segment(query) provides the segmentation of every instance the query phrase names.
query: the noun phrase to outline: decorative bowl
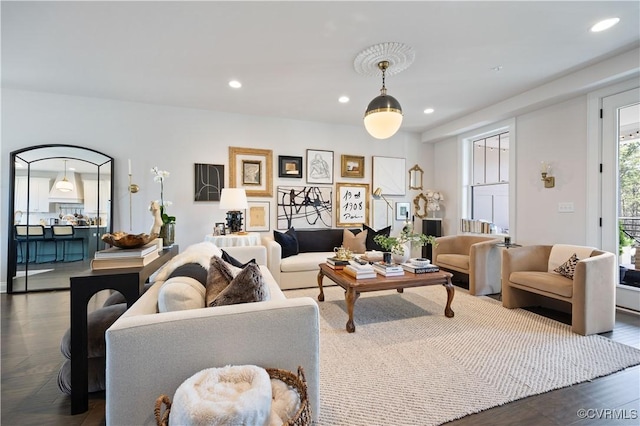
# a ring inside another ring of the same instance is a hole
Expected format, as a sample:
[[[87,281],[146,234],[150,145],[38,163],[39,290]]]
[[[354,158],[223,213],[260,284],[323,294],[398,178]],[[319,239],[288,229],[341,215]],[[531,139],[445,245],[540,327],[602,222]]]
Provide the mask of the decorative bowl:
[[[157,238],[159,234],[131,234],[119,231],[111,234],[104,234],[101,238],[106,243],[119,248],[128,249],[141,247]]]
[[[424,267],[429,266],[431,262],[430,261],[429,259],[421,258],[413,258],[409,260],[411,264],[417,267]]]

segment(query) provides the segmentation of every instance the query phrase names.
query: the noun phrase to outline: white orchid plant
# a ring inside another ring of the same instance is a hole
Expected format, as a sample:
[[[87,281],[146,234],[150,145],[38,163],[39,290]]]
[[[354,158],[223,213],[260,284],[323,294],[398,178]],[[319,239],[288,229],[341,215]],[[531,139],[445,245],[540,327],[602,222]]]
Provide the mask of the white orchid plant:
[[[160,192],[161,198],[157,201],[160,206],[160,211],[163,224],[175,223],[177,217],[173,216],[169,216],[166,212],[166,207],[170,206],[173,203],[164,200],[164,180],[171,174],[167,171],[161,170],[156,166],[151,169],[151,172],[154,176],[154,182],[160,183]]]

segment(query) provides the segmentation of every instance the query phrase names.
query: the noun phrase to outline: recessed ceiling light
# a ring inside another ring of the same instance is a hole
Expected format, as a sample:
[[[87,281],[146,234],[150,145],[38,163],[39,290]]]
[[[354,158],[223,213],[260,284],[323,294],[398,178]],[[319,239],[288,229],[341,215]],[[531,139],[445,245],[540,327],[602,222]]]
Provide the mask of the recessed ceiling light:
[[[346,103],[350,101],[349,97],[345,96],[340,96],[338,100],[341,103]]]
[[[500,72],[503,68],[503,66],[499,65],[498,66],[492,67],[491,70],[495,72]]]
[[[435,110],[432,108],[428,108],[424,110],[425,115],[426,114],[430,114],[434,112]]]
[[[242,86],[242,85],[239,81],[235,80],[232,80],[228,83],[231,88],[241,88]]]
[[[591,27],[590,31],[593,32],[600,32],[610,28],[618,23],[620,19],[616,17],[615,18],[611,18],[603,20],[597,23]]]
[[[72,171],[75,171],[77,169],[74,167],[69,167],[68,169]]]

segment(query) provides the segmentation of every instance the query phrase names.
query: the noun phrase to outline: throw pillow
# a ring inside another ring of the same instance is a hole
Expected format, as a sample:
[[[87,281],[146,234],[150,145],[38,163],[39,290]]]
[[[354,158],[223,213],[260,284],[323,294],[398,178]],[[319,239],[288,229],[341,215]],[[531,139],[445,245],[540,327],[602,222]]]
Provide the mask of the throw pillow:
[[[210,261],[209,274],[208,272],[205,296],[205,306],[209,306],[212,301],[226,288],[233,279],[242,270],[226,262],[217,256],[213,256]]]
[[[188,277],[196,280],[206,287],[207,276],[208,270],[200,265],[199,263],[188,263],[178,267],[168,276],[167,280],[176,277]]]
[[[573,279],[575,272],[576,266],[580,259],[576,256],[578,255],[574,253],[568,260],[554,270],[556,272],[568,278]]]
[[[234,266],[239,268],[243,268],[247,266],[252,263],[256,263],[255,259],[251,259],[251,260],[244,264],[230,255],[224,250],[222,250],[222,254],[221,258],[226,262]]]
[[[359,233],[355,234],[351,231],[347,229],[344,229],[343,234],[343,239],[342,246],[354,253],[361,254],[365,253],[366,249],[366,242],[368,231],[366,230]]]
[[[259,266],[255,264],[250,264],[240,272],[216,298],[207,306],[213,307],[227,305],[265,301],[270,299],[270,294],[269,289],[262,276]]]
[[[185,310],[193,309],[197,309],[205,307],[205,287],[198,281],[192,278],[184,276],[170,278],[163,283],[158,293],[158,310],[160,313]]]
[[[366,224],[362,226],[364,230],[367,231],[366,243],[366,247],[367,251],[375,250],[378,251],[384,251],[386,250],[373,240],[378,235],[383,235],[388,237],[390,234],[391,226],[386,227],[378,231],[373,230],[375,229],[369,228]]]
[[[87,358],[105,357],[106,353],[105,331],[128,309],[126,303],[122,303],[100,308],[88,314],[87,319]],[[69,359],[71,358],[71,336],[69,327],[61,339],[60,348],[62,355]]]
[[[295,230],[292,226],[286,233],[282,233],[274,230],[274,240],[281,245],[282,251],[281,258],[291,257],[289,256],[297,255],[299,251],[298,241],[296,235]]]

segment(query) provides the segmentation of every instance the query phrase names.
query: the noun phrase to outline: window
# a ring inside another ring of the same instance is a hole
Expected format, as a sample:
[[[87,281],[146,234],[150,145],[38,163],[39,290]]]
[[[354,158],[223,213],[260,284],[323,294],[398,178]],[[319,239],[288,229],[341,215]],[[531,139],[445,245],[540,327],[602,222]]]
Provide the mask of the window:
[[[508,233],[509,226],[509,131],[477,139],[472,141],[472,160],[471,213],[472,219],[485,221],[494,224],[498,233]]]

